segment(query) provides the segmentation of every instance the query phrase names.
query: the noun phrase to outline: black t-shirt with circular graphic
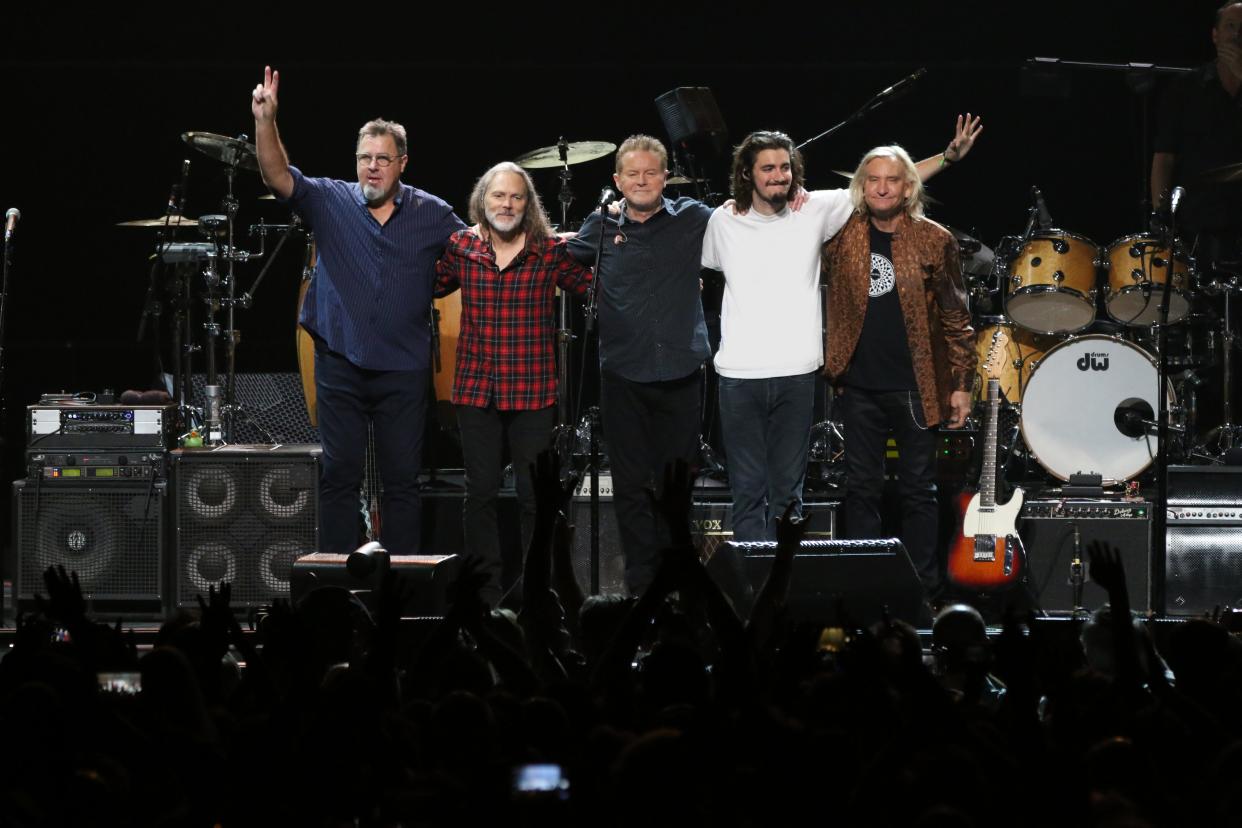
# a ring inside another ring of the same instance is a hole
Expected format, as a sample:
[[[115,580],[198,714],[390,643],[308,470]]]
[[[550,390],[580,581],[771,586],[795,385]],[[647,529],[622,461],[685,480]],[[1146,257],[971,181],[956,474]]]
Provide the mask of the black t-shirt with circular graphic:
[[[870,272],[869,301],[861,333],[849,366],[841,381],[847,386],[874,391],[918,391],[901,307],[896,285],[896,277],[892,259],[892,234],[880,231],[873,224],[870,228]]]

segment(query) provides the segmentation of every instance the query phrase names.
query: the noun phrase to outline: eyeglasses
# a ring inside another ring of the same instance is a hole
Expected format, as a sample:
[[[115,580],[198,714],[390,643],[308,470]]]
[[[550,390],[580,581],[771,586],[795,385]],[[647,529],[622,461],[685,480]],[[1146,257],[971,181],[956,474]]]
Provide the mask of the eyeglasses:
[[[356,154],[356,160],[361,165],[370,166],[373,160],[377,166],[382,168],[387,167],[401,156],[394,157],[386,154],[373,155],[369,154]]]

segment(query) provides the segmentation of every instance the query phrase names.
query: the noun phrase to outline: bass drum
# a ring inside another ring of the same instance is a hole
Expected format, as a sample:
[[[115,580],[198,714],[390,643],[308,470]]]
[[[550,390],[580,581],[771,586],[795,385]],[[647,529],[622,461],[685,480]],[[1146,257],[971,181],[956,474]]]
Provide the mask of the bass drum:
[[[1064,481],[1077,472],[1101,474],[1105,485],[1125,483],[1141,474],[1155,459],[1159,444],[1156,435],[1140,425],[1125,423],[1125,411],[1134,410],[1144,419],[1155,419],[1157,369],[1151,354],[1136,345],[1109,336],[1089,335],[1073,338],[1049,350],[1040,361],[1025,390],[1020,423],[1021,433],[1034,458],[1053,476]],[[1170,384],[1167,390],[1170,407],[1176,401]]]

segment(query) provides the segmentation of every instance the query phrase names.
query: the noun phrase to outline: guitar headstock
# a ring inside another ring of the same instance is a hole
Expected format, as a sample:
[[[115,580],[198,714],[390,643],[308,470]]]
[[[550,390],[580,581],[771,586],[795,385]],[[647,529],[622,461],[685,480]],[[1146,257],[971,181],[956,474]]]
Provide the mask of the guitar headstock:
[[[984,374],[988,379],[988,394],[986,398],[990,401],[999,398],[999,382],[1001,378],[1006,354],[1006,348],[1009,342],[1009,335],[1004,326],[998,325],[993,332],[982,370]]]

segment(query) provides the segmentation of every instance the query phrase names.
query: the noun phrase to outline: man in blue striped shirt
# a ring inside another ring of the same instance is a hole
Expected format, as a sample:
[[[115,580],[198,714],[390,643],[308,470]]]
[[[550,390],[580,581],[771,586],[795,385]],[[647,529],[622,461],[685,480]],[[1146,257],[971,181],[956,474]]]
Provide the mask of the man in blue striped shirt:
[[[445,201],[399,181],[407,162],[405,129],[399,124],[376,119],[362,127],[356,148],[358,182],[308,177],[290,164],[276,127],[278,74],[266,67],[264,81],[252,92],[257,154],[264,182],[277,197],[291,203],[315,233],[318,256],[316,275],[306,297],[300,322],[315,339],[317,405],[323,452],[323,470],[320,483],[320,548],[326,552],[347,553],[359,545],[359,492],[364,468],[368,419],[374,426],[378,464],[383,485],[381,541],[393,555],[418,552],[420,525],[418,482],[430,368],[430,312],[436,263],[451,233],[465,226]]]

